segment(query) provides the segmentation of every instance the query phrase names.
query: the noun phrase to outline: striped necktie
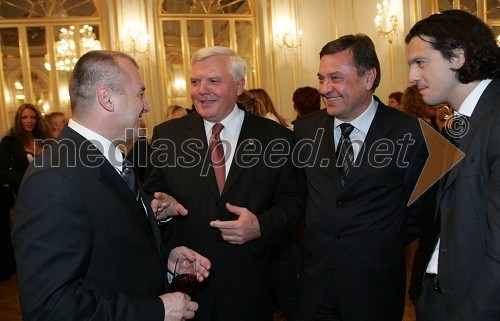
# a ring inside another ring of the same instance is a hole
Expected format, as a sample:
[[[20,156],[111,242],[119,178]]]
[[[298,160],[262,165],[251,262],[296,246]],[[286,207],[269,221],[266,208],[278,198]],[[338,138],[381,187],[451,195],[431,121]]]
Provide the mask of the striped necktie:
[[[354,126],[348,123],[344,123],[339,125],[341,129],[341,136],[339,140],[336,152],[337,159],[336,161],[336,165],[339,169],[341,184],[342,188],[344,186],[351,168],[353,167],[354,159],[354,153],[351,141],[349,137],[354,128]]]

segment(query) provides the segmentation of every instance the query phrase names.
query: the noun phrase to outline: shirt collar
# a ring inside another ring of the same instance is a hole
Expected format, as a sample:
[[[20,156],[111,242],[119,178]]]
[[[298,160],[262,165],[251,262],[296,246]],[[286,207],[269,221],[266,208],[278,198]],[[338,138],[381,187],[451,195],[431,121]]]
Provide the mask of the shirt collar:
[[[371,102],[366,110],[359,116],[355,119],[350,122],[348,122],[356,128],[356,129],[360,131],[366,135],[367,134],[376,112],[378,107],[378,102],[372,97]],[[334,127],[337,128],[340,124],[344,123],[344,122],[336,118],[334,120]]]
[[[244,111],[238,108],[235,103],[235,106],[229,115],[220,122],[224,127],[221,133],[221,140],[227,136],[234,137],[238,137],[241,127],[244,116]],[[209,139],[211,135],[212,126],[217,123],[210,122],[204,119],[203,121],[207,137]]]
[[[84,126],[78,123],[75,120],[71,119],[67,125],[85,138],[93,144],[115,168],[121,172],[122,168],[123,158],[123,154],[118,147],[106,138]]]
[[[469,116],[469,118],[472,114],[482,94],[488,85],[492,80],[493,79],[487,79],[480,81],[480,82],[472,91],[467,97],[461,105],[458,110],[458,113],[462,115]]]

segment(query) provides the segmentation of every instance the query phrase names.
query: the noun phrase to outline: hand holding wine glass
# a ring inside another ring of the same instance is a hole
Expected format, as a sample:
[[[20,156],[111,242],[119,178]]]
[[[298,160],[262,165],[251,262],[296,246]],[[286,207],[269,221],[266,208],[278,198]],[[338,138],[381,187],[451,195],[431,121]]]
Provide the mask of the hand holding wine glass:
[[[167,263],[167,268],[169,271],[173,271],[174,279],[177,277],[177,280],[172,280],[172,284],[175,291],[183,291],[179,288],[184,287],[178,284],[188,283],[192,280],[196,284],[195,282],[201,282],[209,276],[209,271],[211,267],[211,263],[209,259],[190,249],[184,246],[179,246],[170,251]],[[190,260],[193,264],[182,263],[183,260]],[[186,275],[193,275],[194,277],[186,277]]]
[[[189,294],[193,291],[197,281],[196,272],[196,263],[193,259],[187,258],[177,258],[175,266],[174,275],[173,279],[172,284],[174,291],[177,291]]]

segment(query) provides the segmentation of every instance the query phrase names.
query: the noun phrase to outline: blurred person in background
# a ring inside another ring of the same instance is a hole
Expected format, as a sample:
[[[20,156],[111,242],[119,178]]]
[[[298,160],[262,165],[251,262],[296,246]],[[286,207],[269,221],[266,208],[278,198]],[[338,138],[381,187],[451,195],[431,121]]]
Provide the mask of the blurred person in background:
[[[293,94],[292,99],[294,106],[294,108],[297,113],[297,119],[301,118],[306,115],[310,113],[321,109],[321,96],[318,89],[308,86],[305,87],[301,87],[295,90]]]
[[[437,110],[434,106],[430,106],[425,103],[419,90],[415,84],[406,88],[401,101],[403,106],[403,111],[417,118],[420,118],[427,122],[434,129],[439,132],[440,130],[439,126],[436,119]]]
[[[22,104],[16,112],[13,126],[9,132],[2,140],[0,144],[0,174],[1,180],[0,193],[0,281],[9,279],[15,271],[15,263],[12,246],[10,239],[10,211],[14,204],[16,195],[27,167],[34,157],[42,152],[44,148],[44,139],[51,138],[51,132],[48,126],[45,122],[39,110],[33,104]]]
[[[68,121],[64,113],[60,112],[53,112],[49,114],[44,117],[51,128],[52,132],[52,136],[53,138],[57,138],[62,130],[67,125]]]
[[[290,129],[291,124],[286,121],[276,110],[273,102],[270,96],[265,90],[261,88],[256,89],[250,89],[249,91],[254,97],[256,102],[255,106],[257,110],[248,110],[253,114],[270,119]]]
[[[165,121],[167,121],[173,119],[182,117],[188,114],[188,113],[184,107],[177,105],[170,105],[166,108],[165,115]]]
[[[388,104],[387,106],[400,110],[404,109],[403,108],[403,105],[401,100],[403,95],[403,93],[399,91],[395,91],[397,92],[392,92],[388,97]]]

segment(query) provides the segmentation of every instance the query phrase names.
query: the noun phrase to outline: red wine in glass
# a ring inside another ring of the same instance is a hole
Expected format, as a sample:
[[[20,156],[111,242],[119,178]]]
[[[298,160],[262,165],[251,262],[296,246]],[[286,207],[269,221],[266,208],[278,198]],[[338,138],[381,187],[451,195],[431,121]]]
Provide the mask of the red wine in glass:
[[[195,261],[190,259],[178,258],[176,262],[172,284],[174,291],[179,291],[188,294],[192,292],[197,281],[195,270]]]
[[[172,284],[174,291],[179,291],[188,294],[192,292],[197,281],[196,276],[192,274],[178,274],[174,276]]]

